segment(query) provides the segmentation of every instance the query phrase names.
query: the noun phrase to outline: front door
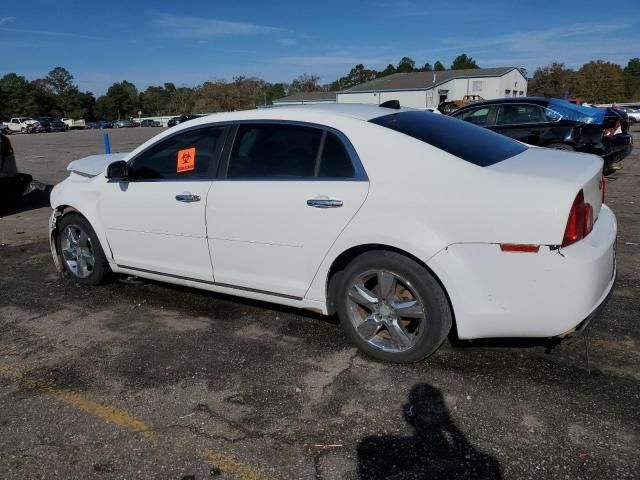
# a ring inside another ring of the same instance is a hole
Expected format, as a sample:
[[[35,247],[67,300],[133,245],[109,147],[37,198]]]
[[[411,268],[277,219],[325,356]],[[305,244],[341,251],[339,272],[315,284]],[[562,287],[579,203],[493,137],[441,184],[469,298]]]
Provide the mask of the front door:
[[[249,123],[238,126],[225,174],[211,189],[207,205],[207,222],[216,282],[220,284],[299,298],[304,297],[323,259],[336,239],[363,203],[368,191],[368,182],[353,148],[341,134],[332,130],[292,124],[266,123]]]
[[[118,266],[207,281],[214,281],[207,240],[206,213],[207,197],[226,135],[227,127],[207,127],[193,129],[171,136],[130,160],[128,182],[107,182],[99,199],[100,214],[105,224],[107,239]]]

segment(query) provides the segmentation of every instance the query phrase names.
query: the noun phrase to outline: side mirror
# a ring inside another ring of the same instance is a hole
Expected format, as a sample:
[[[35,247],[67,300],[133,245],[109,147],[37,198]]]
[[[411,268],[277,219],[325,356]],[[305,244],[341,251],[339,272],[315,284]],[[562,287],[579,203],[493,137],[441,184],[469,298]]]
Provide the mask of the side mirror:
[[[107,169],[106,178],[117,181],[124,181],[128,179],[128,174],[129,174],[127,161],[121,160],[110,164]]]

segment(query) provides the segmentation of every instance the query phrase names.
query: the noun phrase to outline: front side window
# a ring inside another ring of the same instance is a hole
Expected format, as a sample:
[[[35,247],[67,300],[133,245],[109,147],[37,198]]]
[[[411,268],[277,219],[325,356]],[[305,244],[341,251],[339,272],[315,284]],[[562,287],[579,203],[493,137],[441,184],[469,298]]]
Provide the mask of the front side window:
[[[249,178],[253,179],[266,178],[287,178],[296,179],[324,177],[339,178],[349,178],[355,176],[355,170],[350,157],[343,143],[334,133],[313,127],[299,125],[271,123],[267,124],[247,124],[239,126],[229,161],[226,178]]]
[[[196,129],[178,134],[160,142],[133,159],[129,169],[131,181],[178,180],[187,180],[202,179],[211,177],[210,170],[221,149],[224,141],[225,127],[210,127]]]
[[[503,104],[499,110],[496,122],[497,125],[511,125],[537,123],[541,123],[546,122],[542,107],[536,105],[516,104]]]
[[[490,110],[490,107],[481,107],[477,108],[465,110],[457,114],[454,113],[452,116],[459,119],[478,125],[482,126],[486,125]]]

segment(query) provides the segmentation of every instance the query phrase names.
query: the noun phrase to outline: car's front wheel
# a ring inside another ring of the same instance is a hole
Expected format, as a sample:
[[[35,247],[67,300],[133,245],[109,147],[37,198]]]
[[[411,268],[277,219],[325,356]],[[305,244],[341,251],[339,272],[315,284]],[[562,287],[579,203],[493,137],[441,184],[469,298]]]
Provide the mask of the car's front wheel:
[[[371,251],[358,256],[336,277],[336,289],[332,288],[339,318],[347,334],[362,351],[373,357],[386,362],[407,363],[420,361],[436,351],[448,334],[452,325],[452,315],[446,295],[438,282],[425,268],[415,261],[398,253],[387,251]]]
[[[62,217],[58,224],[58,248],[64,268],[72,277],[77,282],[90,285],[96,285],[107,282],[113,275],[95,232],[87,220],[81,215],[72,212]]]

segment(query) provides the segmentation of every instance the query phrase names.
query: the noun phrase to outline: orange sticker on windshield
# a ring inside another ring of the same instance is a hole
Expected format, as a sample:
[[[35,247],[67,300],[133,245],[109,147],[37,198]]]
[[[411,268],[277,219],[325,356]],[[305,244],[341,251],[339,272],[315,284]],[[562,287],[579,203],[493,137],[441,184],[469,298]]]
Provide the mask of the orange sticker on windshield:
[[[196,148],[189,148],[187,149],[179,150],[177,154],[177,172],[181,173],[189,171],[193,171],[195,168],[195,164]]]

